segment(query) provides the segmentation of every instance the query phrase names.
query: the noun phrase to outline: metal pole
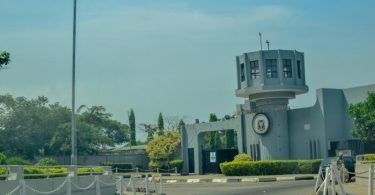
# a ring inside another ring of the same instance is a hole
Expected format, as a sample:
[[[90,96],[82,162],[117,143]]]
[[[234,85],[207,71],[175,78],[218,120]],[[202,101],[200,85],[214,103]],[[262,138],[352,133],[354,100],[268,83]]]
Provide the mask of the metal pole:
[[[261,52],[262,50],[262,35],[260,31],[259,33],[260,40]]]
[[[369,172],[368,188],[368,195],[373,195],[373,175],[374,165],[370,165]]]
[[[76,0],[74,0],[73,20],[73,44],[72,63],[72,107],[71,126],[71,165],[77,165],[77,156],[76,137],[76,125],[75,106],[75,72],[76,44]]]

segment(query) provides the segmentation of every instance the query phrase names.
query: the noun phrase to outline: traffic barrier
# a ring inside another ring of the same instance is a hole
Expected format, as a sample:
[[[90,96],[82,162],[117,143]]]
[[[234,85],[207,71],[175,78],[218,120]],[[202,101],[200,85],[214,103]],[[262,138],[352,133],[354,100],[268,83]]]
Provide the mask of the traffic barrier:
[[[335,162],[330,163],[330,167],[326,167],[324,177],[323,176],[323,172],[322,168],[320,168],[318,174],[314,190],[317,195],[323,188],[323,195],[327,195],[329,190],[328,190],[330,187],[332,195],[336,195],[336,181],[340,189],[342,195],[346,195],[346,193],[342,184],[343,180],[343,177],[340,171],[339,171]],[[329,182],[331,182],[330,185],[329,187]],[[322,178],[324,178],[325,179],[323,181]]]

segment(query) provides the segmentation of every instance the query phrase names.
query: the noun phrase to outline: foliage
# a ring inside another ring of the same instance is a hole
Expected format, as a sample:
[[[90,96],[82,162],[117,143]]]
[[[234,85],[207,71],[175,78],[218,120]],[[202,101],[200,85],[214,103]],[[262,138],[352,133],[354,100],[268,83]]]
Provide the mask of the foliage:
[[[133,109],[131,109],[129,114],[128,115],[129,124],[130,132],[130,141],[131,145],[136,145],[136,128],[135,117]]]
[[[0,175],[2,175],[6,174],[8,169],[5,167],[0,167]]]
[[[175,168],[173,167],[177,167],[178,172],[182,172],[181,171],[183,167],[183,160],[173,160],[169,162],[170,167]]]
[[[234,130],[226,130],[225,133],[225,144],[226,148],[231,148],[235,147],[235,134]]]
[[[116,171],[121,172],[130,172],[133,167],[134,166],[130,163],[124,162],[101,162],[100,164],[103,166],[111,166],[113,170],[114,169],[118,168],[116,169],[119,169]]]
[[[364,156],[364,160],[367,161],[375,161],[375,154],[365,154]]]
[[[151,159],[148,165],[150,169],[155,169],[157,168],[166,169],[170,168],[168,166],[168,162],[164,160],[159,160],[153,159],[152,161]]]
[[[261,161],[239,161],[225,162],[220,164],[220,168],[223,174],[229,176],[240,176],[263,175],[279,175],[283,174],[316,173],[318,172],[321,160],[265,160]]]
[[[36,165],[39,166],[54,166],[58,165],[58,163],[55,159],[51,158],[43,158],[39,160]]]
[[[164,134],[164,122],[163,117],[161,111],[158,116],[157,127],[157,135],[159,136],[163,136]]]
[[[6,164],[6,160],[7,158],[5,154],[0,152],[0,165],[2,165]]]
[[[245,153],[242,153],[238,154],[235,156],[233,161],[237,162],[240,161],[250,161],[252,160],[250,156],[251,155],[249,155]]]
[[[23,156],[30,160],[37,155],[64,155],[70,153],[71,117],[71,111],[68,107],[63,106],[58,103],[49,104],[47,98],[42,96],[34,99],[28,99],[24,97],[17,97],[15,98],[10,95],[0,95],[0,126],[2,129],[0,132],[0,137],[5,137],[8,139],[0,139],[0,150],[8,154]],[[104,107],[100,106],[93,106],[91,107],[81,106],[77,114],[77,140],[78,154],[92,154],[101,148],[108,146],[112,146],[126,142],[128,139],[128,126],[110,118],[111,114],[107,113]],[[83,112],[79,111],[86,110]]]
[[[220,136],[218,131],[214,131],[212,132],[207,132],[205,135],[206,144],[206,148],[210,150],[214,150],[219,148],[221,144]],[[209,122],[213,122],[218,121],[218,120],[217,116],[213,113],[210,113],[209,118]]]
[[[31,165],[31,163],[29,161],[25,160],[21,157],[11,157],[7,159],[6,162],[7,165]]]
[[[9,64],[10,60],[10,53],[6,51],[4,51],[0,53],[0,70],[5,68],[5,66]]]
[[[50,174],[56,174],[60,173],[65,174],[69,171],[68,170],[66,167],[50,167],[52,168],[46,167],[24,167],[24,174]],[[78,174],[81,175],[96,174],[101,173],[104,171],[103,168],[99,167],[78,167],[77,170]],[[25,178],[44,178],[48,176],[46,176],[28,176]],[[55,176],[49,176],[52,177],[57,177]]]
[[[166,164],[167,165],[170,160],[171,159],[172,159],[174,155],[176,155],[180,148],[180,134],[175,131],[171,131],[169,132],[163,136],[156,137],[156,138],[149,142],[146,149],[149,157],[151,161],[150,162],[151,167],[157,164],[161,164],[162,165]]]
[[[368,96],[364,102],[362,102],[355,104],[351,104],[349,107],[349,113],[352,118],[353,118],[354,122],[355,130],[352,131],[353,136],[358,138],[365,142],[368,142],[375,141],[375,92],[370,92],[369,91]]]
[[[153,125],[151,124],[141,123],[140,125],[143,130],[147,133],[147,142],[151,142],[149,141],[153,140],[154,134],[155,133],[157,128]]]

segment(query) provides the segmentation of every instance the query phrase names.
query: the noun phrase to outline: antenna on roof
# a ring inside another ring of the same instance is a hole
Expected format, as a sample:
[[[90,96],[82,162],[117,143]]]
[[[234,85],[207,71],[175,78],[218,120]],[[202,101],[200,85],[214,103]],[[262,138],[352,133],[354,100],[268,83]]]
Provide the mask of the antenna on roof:
[[[269,47],[270,41],[269,40],[266,40],[266,43],[269,51]]]
[[[262,35],[260,31],[259,33],[260,40],[261,52],[262,50]]]

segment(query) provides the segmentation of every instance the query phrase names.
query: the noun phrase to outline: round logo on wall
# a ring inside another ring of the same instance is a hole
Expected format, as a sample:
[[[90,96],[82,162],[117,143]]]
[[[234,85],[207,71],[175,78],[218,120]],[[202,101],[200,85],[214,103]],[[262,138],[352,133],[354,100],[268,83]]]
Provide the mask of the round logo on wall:
[[[269,129],[270,124],[269,121],[268,117],[264,114],[256,114],[253,119],[252,124],[254,132],[261,135],[267,133]]]

